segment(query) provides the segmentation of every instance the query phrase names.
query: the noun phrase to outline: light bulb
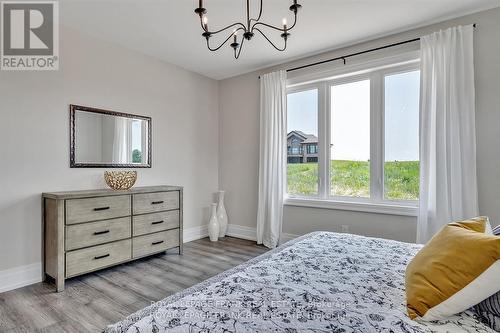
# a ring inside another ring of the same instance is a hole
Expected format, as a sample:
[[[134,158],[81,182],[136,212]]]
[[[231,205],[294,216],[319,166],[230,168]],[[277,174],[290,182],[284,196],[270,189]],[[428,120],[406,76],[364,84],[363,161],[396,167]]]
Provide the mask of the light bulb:
[[[205,16],[203,18],[203,23],[206,24],[208,23],[208,18],[209,17]]]
[[[287,25],[287,19],[285,18],[283,18],[282,22],[283,26]]]

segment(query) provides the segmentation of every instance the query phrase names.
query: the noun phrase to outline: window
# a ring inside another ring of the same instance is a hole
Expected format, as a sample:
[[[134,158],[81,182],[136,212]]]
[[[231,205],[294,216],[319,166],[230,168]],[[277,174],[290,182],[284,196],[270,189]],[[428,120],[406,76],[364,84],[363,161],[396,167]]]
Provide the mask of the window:
[[[387,66],[383,68],[321,81],[303,86],[298,85],[288,88],[287,109],[288,128],[287,191],[290,202],[298,202],[305,197],[308,202],[324,202],[341,203],[366,204],[390,207],[410,208],[416,205],[419,194],[419,99],[420,74],[418,62],[408,64]]]
[[[385,75],[385,148],[384,171],[384,198],[392,200],[418,200],[419,194],[419,104],[420,75],[419,71]]]
[[[312,145],[308,145],[307,148],[307,153],[310,154],[316,154],[318,153],[318,149],[316,144]]]
[[[311,89],[293,93],[289,93],[287,97],[287,117],[288,121],[287,128],[287,148],[288,153],[287,162],[287,191],[290,195],[305,196],[318,196],[318,191],[319,178],[318,169],[318,159],[307,156],[312,153],[307,142],[314,142],[317,146],[318,134],[318,89]]]
[[[330,144],[330,190],[332,196],[365,197],[370,197],[370,80],[361,80],[348,83],[331,86],[331,97],[330,106],[331,111],[330,124],[331,139]]]
[[[143,134],[142,133],[142,127],[141,121],[132,121],[131,123],[132,141],[132,163],[143,163],[142,153],[142,149],[143,145],[142,138]]]

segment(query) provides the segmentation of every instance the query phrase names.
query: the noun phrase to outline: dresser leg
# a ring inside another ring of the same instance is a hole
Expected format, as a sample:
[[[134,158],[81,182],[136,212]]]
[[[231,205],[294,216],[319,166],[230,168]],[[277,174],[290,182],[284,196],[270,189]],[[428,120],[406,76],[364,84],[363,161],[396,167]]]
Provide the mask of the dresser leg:
[[[56,286],[56,290],[57,292],[61,292],[64,291],[65,287],[65,282],[64,278],[58,278],[55,280]]]

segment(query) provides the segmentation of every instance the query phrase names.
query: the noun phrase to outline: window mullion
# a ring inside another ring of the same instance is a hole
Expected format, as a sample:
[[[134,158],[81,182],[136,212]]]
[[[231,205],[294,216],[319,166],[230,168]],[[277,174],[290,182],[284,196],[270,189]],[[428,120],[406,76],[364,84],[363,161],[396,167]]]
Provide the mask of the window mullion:
[[[383,137],[384,130],[383,129],[384,124],[383,117],[383,75],[379,72],[374,72],[371,76],[371,88],[370,92],[371,98],[370,102],[371,108],[370,116],[371,114],[370,155],[371,160],[370,167],[370,192],[372,201],[379,202],[383,200]]]
[[[329,151],[328,147],[329,137],[329,117],[328,112],[329,108],[327,83],[322,83],[318,88],[318,129],[319,161],[318,165],[319,179],[319,197],[323,199],[328,198],[330,184],[329,179]]]

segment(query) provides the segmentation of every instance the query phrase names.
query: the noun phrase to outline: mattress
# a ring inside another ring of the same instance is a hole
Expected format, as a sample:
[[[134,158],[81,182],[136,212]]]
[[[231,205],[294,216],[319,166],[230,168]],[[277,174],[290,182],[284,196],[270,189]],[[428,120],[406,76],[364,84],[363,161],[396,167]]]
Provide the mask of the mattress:
[[[187,332],[334,332],[338,333],[361,332],[393,332],[397,333],[446,332],[495,332],[479,321],[472,311],[467,311],[441,322],[421,323],[410,320],[406,314],[404,282],[405,269],[409,261],[421,249],[420,245],[354,235],[325,232],[316,232],[298,238],[232,269],[152,305],[107,328],[106,333]]]

